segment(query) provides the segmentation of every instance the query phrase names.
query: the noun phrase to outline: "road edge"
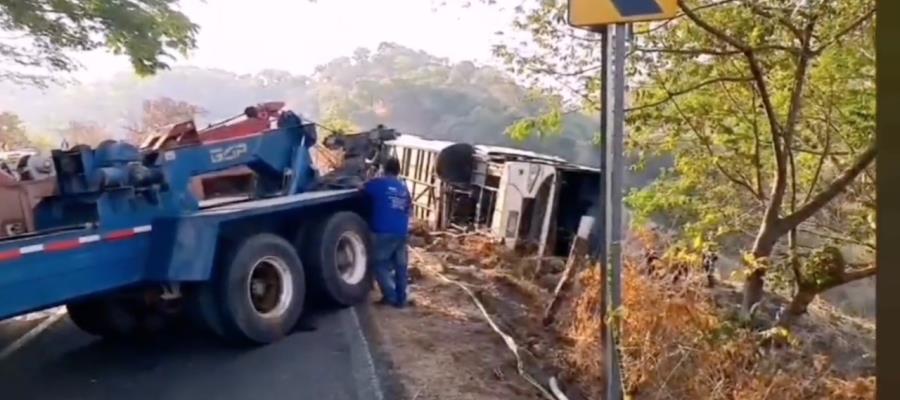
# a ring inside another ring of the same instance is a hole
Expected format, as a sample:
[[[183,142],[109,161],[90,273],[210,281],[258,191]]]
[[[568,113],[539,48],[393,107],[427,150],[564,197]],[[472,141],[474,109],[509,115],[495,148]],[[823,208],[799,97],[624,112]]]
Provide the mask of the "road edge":
[[[390,339],[384,334],[372,312],[370,305],[366,304],[352,308],[352,314],[358,324],[360,334],[366,346],[369,358],[373,364],[374,373],[381,396],[379,399],[400,400],[410,399],[408,392],[395,372],[393,360],[390,353]],[[361,400],[366,398],[360,397]]]
[[[58,322],[68,314],[64,310],[59,308],[50,310],[53,311],[39,323],[27,331],[8,345],[0,349],[0,361],[5,360],[35,339],[45,331]]]

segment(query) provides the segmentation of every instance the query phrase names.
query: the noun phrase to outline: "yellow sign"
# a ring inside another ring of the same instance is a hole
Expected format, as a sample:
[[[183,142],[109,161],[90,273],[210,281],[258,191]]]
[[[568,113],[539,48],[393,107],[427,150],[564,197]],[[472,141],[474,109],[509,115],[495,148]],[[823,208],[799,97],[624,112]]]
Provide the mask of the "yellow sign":
[[[673,18],[678,10],[677,0],[568,0],[568,20],[570,25],[579,28],[596,28],[611,24],[668,19]]]

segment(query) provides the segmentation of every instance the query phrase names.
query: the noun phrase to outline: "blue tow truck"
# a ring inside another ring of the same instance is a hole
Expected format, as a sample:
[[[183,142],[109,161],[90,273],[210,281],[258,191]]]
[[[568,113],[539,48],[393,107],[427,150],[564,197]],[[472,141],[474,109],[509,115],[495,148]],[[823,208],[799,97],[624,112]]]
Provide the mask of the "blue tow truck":
[[[273,342],[287,334],[297,322],[306,305],[314,302],[346,308],[365,300],[371,288],[371,242],[366,220],[366,201],[359,190],[322,188],[308,149],[316,137],[316,127],[287,110],[265,131],[213,141],[185,140],[191,135],[181,135],[162,148],[140,148],[121,141],[108,140],[93,148],[81,145],[65,150],[54,150],[51,155],[58,187],[55,194],[42,199],[34,209],[35,231],[0,240],[0,320],[64,304],[73,323],[88,333],[104,337],[132,337],[157,333],[172,320],[186,316],[229,341],[257,345]],[[255,190],[245,197],[199,200],[190,189],[192,177],[243,166],[255,173]]]

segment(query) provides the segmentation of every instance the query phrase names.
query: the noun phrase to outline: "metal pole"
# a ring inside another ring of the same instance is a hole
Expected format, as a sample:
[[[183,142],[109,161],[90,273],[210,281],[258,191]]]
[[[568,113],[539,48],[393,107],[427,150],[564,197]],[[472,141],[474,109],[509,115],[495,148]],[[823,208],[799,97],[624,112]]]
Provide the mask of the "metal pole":
[[[598,215],[595,216],[597,225],[599,223],[598,236],[595,240],[597,244],[593,256],[600,261],[601,266],[605,265],[607,255],[606,242],[606,232],[607,222],[606,217],[607,191],[606,186],[608,171],[606,148],[607,149],[608,124],[610,112],[609,94],[610,72],[609,64],[611,53],[610,27],[606,27],[600,30],[602,54],[600,74],[600,86],[601,90],[600,103],[600,133],[599,142],[601,178],[600,182]]]
[[[611,112],[610,101],[610,59],[612,54],[611,47],[611,27],[606,27],[600,32],[601,38],[602,55],[600,77],[601,88],[600,105],[600,164],[601,172],[598,214],[595,218],[598,225],[595,252],[594,256],[600,267],[601,287],[600,300],[598,305],[600,321],[599,338],[605,352],[603,365],[604,371],[601,384],[606,390],[609,386],[610,368],[607,343],[609,334],[606,322],[608,304],[607,300],[608,294],[607,282],[608,272],[607,257],[608,253],[606,240],[608,227],[607,218],[607,186],[609,171],[608,158],[606,153],[609,122]]]
[[[612,68],[611,96],[611,113],[608,125],[609,131],[607,149],[607,163],[609,167],[607,186],[607,207],[608,219],[607,242],[609,277],[609,295],[610,309],[616,311],[621,307],[622,231],[622,194],[624,170],[624,112],[625,90],[625,52],[627,24],[615,24],[613,39]],[[609,370],[607,393],[606,400],[619,400],[623,399],[618,352],[618,324],[611,324],[607,338],[607,363]]]

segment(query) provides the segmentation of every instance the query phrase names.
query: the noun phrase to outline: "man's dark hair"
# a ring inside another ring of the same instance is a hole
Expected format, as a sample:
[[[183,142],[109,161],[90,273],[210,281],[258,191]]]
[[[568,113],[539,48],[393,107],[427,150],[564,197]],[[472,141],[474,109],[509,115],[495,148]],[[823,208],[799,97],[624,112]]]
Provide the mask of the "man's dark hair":
[[[399,175],[400,171],[400,164],[399,160],[395,157],[391,157],[386,160],[383,165],[383,170],[386,175],[395,176]]]

